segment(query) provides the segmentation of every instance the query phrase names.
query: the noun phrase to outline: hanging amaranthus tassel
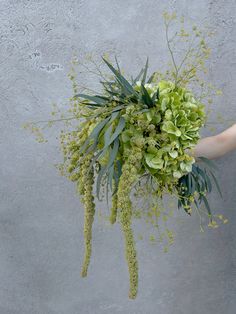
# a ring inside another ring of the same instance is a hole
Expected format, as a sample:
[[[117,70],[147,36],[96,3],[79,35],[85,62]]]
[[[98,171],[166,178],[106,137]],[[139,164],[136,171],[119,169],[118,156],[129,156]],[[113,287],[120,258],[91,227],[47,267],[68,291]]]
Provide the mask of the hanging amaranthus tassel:
[[[117,197],[117,193],[115,193],[112,197],[112,204],[110,216],[110,223],[113,224],[116,222],[117,214],[117,202],[118,198]],[[114,187],[114,184],[113,185]]]
[[[137,175],[137,166],[136,166],[139,161],[140,154],[137,151],[138,155],[132,154],[122,167],[122,174],[119,181],[118,190],[118,206],[117,206],[120,210],[120,221],[124,235],[125,241],[125,246],[126,258],[128,265],[130,279],[129,298],[133,299],[136,297],[138,288],[138,266],[137,255],[135,247],[135,243],[132,228],[132,204],[130,198],[130,194],[133,183],[136,181]]]
[[[84,196],[83,194],[84,214],[84,239],[85,247],[84,258],[82,267],[81,276],[83,277],[87,276],[88,267],[90,262],[91,253],[92,247],[92,225],[94,220],[95,208],[94,198],[93,193],[94,173],[93,168],[88,172],[88,169],[90,165],[91,159],[91,157],[89,153],[85,158],[82,165],[80,166],[82,167],[81,172],[83,184],[83,188]]]
[[[115,194],[114,196],[113,194],[112,201],[112,205],[111,209],[110,220],[111,224],[114,224],[116,222],[117,214],[117,194]]]

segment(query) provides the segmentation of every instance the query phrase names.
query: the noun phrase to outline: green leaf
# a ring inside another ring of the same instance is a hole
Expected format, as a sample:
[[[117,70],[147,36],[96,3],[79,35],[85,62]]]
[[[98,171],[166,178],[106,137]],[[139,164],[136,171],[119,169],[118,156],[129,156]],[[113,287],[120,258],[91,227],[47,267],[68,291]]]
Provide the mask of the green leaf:
[[[120,74],[121,74],[121,72],[118,62],[117,57],[115,55],[115,59],[117,67],[117,68]]]
[[[113,147],[111,153],[109,157],[109,161],[107,167],[108,168],[110,168],[114,163],[115,159],[117,156],[118,151],[119,147],[119,138],[117,137],[114,142]]]
[[[154,104],[152,99],[149,94],[144,85],[141,82],[141,92],[142,92],[141,96],[143,101],[150,109],[151,106],[152,108]]]
[[[110,145],[112,144],[110,143],[114,143],[113,142],[120,134],[123,130],[125,126],[125,122],[126,122],[124,118],[122,117],[120,117],[118,124],[114,132],[107,143],[104,147],[103,149],[105,149]]]
[[[176,127],[172,121],[170,121],[166,120],[166,122],[165,120],[162,126],[163,131],[167,132],[168,133],[173,134],[179,137],[180,135],[181,137],[181,131]]]
[[[100,105],[104,105],[108,100],[109,102],[109,98],[102,96],[97,95],[93,96],[88,95],[84,94],[78,94],[73,97],[75,98],[80,97],[94,102],[95,104]],[[90,102],[88,105],[92,105]]]
[[[206,172],[206,168],[205,170],[205,174],[206,186],[207,192],[211,192],[212,190],[212,186],[211,181],[207,173]]]
[[[88,168],[87,174],[88,172],[89,174],[89,172],[93,166],[96,161],[98,160],[101,155],[102,151],[99,151],[96,155],[92,157],[92,160],[89,167]]]
[[[133,81],[133,85],[135,85],[137,82],[137,80],[138,82],[141,77],[144,71],[144,69],[142,68],[138,75],[136,77]]]
[[[142,84],[144,85],[146,80],[148,67],[148,56],[146,62],[144,69],[143,77],[142,80]]]
[[[223,196],[218,182],[214,174],[212,174],[214,173],[210,171],[210,173],[213,179],[219,194],[220,194],[220,195],[223,199]]]
[[[110,120],[110,117],[107,117],[107,118],[103,120],[99,123],[96,126],[93,130],[90,135],[80,149],[80,152],[83,152],[84,150],[88,145],[92,139],[93,139],[96,144],[98,138],[101,131],[109,120]]]
[[[198,174],[202,177],[204,184],[206,181],[206,175],[204,171],[199,167],[197,167],[197,170]]]
[[[155,76],[156,72],[153,72],[151,76],[149,78],[147,82],[147,83],[151,83],[153,79]]]
[[[112,133],[113,127],[112,123],[111,123],[106,130],[104,136],[104,145],[107,146],[109,145],[107,145],[110,139]]]
[[[109,158],[109,160],[106,166],[101,167],[101,169],[98,175],[97,180],[97,196],[99,200],[99,198],[101,181],[103,176],[107,174],[108,178],[108,180],[107,184],[112,180],[114,172],[114,162],[117,156],[118,151],[119,147],[119,138],[116,138],[114,142],[113,147],[111,150]],[[112,192],[112,188],[111,186],[111,190]]]
[[[201,199],[203,200],[208,213],[211,218],[210,218],[212,221],[212,213],[208,202],[205,196],[203,195],[201,195]]]
[[[211,160],[203,156],[201,156],[197,158],[199,159],[205,163],[211,168],[215,170],[217,170],[218,169],[214,162]]]
[[[108,122],[111,123],[119,116],[119,113],[117,109],[119,108],[117,106],[112,112],[110,121]],[[122,107],[123,109],[123,106]]]
[[[106,172],[107,168],[105,167],[101,167],[101,168],[98,174],[96,184],[96,194],[99,201],[100,199],[100,193],[101,183],[102,179]]]
[[[120,84],[124,91],[127,95],[132,94],[136,94],[136,92],[133,88],[131,84],[125,79],[123,75],[119,74],[121,73],[115,69],[106,59],[102,58],[103,60],[107,65],[110,69],[115,75],[118,83]]]
[[[159,99],[159,89],[157,89],[157,91],[153,94],[152,99],[153,103],[157,100]]]
[[[148,166],[153,169],[162,169],[164,164],[164,160],[163,160],[161,155],[156,155],[148,153],[145,153],[145,161]]]

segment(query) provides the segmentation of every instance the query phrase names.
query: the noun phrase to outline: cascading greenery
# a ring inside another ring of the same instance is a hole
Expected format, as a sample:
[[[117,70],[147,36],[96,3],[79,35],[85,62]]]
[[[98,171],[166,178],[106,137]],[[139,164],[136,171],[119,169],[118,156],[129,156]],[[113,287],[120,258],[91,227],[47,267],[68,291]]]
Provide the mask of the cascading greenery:
[[[166,194],[176,196],[178,208],[190,215],[195,208],[200,217],[204,214],[209,218],[209,226],[214,228],[218,226],[207,200],[207,196],[214,184],[220,194],[221,192],[214,173],[216,169],[213,162],[203,157],[196,160],[189,154],[200,138],[199,131],[206,123],[207,114],[204,103],[211,104],[210,92],[214,87],[204,81],[201,74],[206,74],[205,61],[209,58],[210,50],[205,41],[206,36],[211,36],[212,32],[205,34],[194,25],[190,34],[184,30],[184,17],[180,18],[181,28],[170,36],[169,32],[170,24],[176,20],[176,15],[164,12],[165,34],[172,65],[165,73],[155,72],[148,78],[148,60],[135,79],[126,80],[115,57],[116,67],[104,57],[103,64],[112,72],[110,77],[103,74],[97,64],[92,61],[96,71],[90,72],[99,76],[102,92],[97,93],[79,83],[83,91],[90,90],[89,94],[79,93],[74,71],[70,75],[73,85],[74,96],[69,100],[72,107],[68,110],[69,116],[62,114],[60,119],[25,124],[35,135],[39,142],[44,142],[43,137],[37,124],[47,122],[49,127],[56,122],[65,122],[67,127],[70,121],[74,121],[66,132],[62,131],[60,138],[64,161],[59,167],[62,173],[75,182],[84,206],[84,257],[81,274],[84,278],[87,274],[92,250],[92,226],[95,214],[94,194],[100,200],[105,196],[111,203],[109,220],[111,224],[120,223],[124,238],[126,256],[130,280],[129,298],[135,298],[138,290],[138,262],[134,236],[132,229],[132,222],[140,212],[132,205],[137,196],[143,199],[148,198],[149,203],[140,210],[147,215],[148,219],[156,227],[163,209],[157,204]],[[177,63],[176,52],[181,50],[173,47],[183,48],[185,43],[188,47]],[[166,232],[170,244],[173,242],[173,235],[168,228]],[[223,215],[218,215],[219,219],[226,223]],[[193,95],[191,86],[192,82],[195,91]],[[91,71],[85,66],[86,74]],[[57,113],[56,106],[53,115]],[[166,213],[162,221],[166,220]]]
[[[148,61],[135,79],[130,82],[123,76],[116,59],[116,68],[103,57],[105,63],[113,73],[113,79],[101,81],[103,88],[103,94],[97,95],[78,94],[74,96],[80,109],[80,115],[76,117],[82,121],[79,126],[64,142],[63,149],[65,160],[65,168],[71,180],[77,182],[78,190],[82,197],[85,210],[84,219],[84,232],[85,250],[82,275],[86,277],[91,253],[92,227],[95,210],[93,191],[93,185],[95,181],[97,198],[100,199],[101,188],[105,189],[106,196],[111,191],[112,201],[110,220],[112,224],[118,220],[124,235],[126,256],[130,277],[130,285],[129,298],[135,298],[137,294],[138,282],[138,266],[137,255],[132,227],[132,204],[131,197],[132,187],[144,177],[149,177],[152,190],[160,198],[166,193],[175,194],[178,198],[178,208],[182,207],[190,215],[192,203],[199,207],[202,201],[206,204],[207,215],[211,216],[211,211],[205,194],[212,190],[212,179],[218,188],[218,184],[212,170],[212,162],[205,158],[200,158],[208,167],[203,169],[195,163],[195,159],[186,152],[193,148],[200,138],[199,131],[204,124],[206,116],[203,104],[195,98],[191,91],[170,81],[163,80],[156,82],[154,73],[147,79]]]

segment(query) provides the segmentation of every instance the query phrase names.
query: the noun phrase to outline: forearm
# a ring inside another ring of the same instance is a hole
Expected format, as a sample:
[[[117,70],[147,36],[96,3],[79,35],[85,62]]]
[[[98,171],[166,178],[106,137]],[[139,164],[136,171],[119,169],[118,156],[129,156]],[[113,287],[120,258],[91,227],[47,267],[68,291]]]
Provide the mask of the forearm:
[[[236,149],[236,124],[234,124],[234,125],[222,132],[217,135],[208,137],[201,139],[198,143],[189,153],[196,158],[201,156],[205,157],[209,159],[213,159],[218,158],[235,149]]]

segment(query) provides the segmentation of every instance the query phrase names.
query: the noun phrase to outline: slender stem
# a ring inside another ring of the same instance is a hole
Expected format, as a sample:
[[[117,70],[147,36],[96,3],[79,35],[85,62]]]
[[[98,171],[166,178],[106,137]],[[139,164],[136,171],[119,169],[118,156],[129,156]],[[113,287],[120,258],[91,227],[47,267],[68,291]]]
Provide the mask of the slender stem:
[[[172,61],[175,71],[175,85],[177,84],[178,70],[178,68],[176,64],[172,48],[171,49],[170,42],[168,33],[169,27],[169,23],[165,22],[165,31],[167,43],[167,46],[171,56]]]

